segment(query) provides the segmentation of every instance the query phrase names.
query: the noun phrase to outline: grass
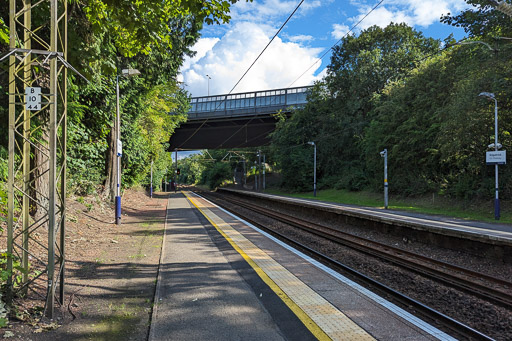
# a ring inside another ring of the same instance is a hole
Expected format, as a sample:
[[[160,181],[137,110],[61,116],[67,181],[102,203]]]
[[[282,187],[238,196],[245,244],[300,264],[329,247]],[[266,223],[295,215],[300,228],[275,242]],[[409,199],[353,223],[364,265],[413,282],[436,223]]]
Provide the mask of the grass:
[[[389,209],[394,210],[439,215],[458,218],[468,220],[474,220],[488,222],[497,222],[494,218],[494,210],[492,200],[476,202],[469,202],[452,199],[439,196],[428,196],[412,198],[395,197],[391,195],[389,197]],[[268,189],[265,193],[301,198],[332,202],[353,205],[383,208],[383,194],[364,191],[358,192],[352,192],[345,190],[338,190],[330,189],[318,191],[315,198],[312,192],[302,193],[289,193],[274,189]],[[512,202],[508,201],[501,201],[501,214],[500,223],[505,223],[512,224]]]

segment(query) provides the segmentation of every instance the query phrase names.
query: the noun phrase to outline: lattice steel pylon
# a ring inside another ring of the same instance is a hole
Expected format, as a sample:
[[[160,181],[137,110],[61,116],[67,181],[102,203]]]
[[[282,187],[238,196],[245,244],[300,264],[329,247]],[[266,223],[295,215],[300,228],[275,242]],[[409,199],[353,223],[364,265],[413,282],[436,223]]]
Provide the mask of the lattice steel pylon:
[[[4,58],[9,57],[9,120],[8,221],[7,251],[9,256],[7,267],[12,276],[8,280],[8,301],[20,295],[38,295],[45,302],[44,316],[53,319],[55,302],[63,303],[64,295],[66,179],[67,73],[67,0],[40,0],[32,4],[31,0],[10,0],[10,51]],[[26,93],[26,88],[40,90],[40,103],[27,103],[31,100]],[[54,296],[59,285],[59,297]]]

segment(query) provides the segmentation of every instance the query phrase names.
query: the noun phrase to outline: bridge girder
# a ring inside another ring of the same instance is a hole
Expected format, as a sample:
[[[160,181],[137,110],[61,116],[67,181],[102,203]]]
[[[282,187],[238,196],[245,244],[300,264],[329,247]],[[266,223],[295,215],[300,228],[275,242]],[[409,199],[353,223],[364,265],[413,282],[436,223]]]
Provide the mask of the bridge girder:
[[[265,116],[210,120],[192,121],[182,124],[171,137],[170,142],[169,151],[179,150],[224,149],[257,147],[269,144],[270,140],[268,135],[275,130],[276,118],[266,114]]]

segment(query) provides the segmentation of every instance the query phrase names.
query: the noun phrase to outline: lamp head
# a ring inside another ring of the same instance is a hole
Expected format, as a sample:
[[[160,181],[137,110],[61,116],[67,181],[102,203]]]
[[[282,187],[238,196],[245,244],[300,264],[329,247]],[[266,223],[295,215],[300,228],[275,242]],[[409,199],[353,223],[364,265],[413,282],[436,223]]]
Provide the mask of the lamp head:
[[[140,75],[140,71],[137,69],[123,69],[122,71],[122,75],[126,77],[128,77]]]
[[[384,149],[384,150],[380,152],[381,157],[383,157],[387,155],[387,149]]]
[[[493,148],[497,147],[497,149],[501,149],[502,148],[502,144],[498,143],[497,144],[493,143],[492,142],[489,146],[488,144],[488,148],[492,149]]]
[[[314,147],[315,143],[316,142],[306,142],[310,145],[313,145]]]
[[[495,97],[494,93],[486,92],[481,92],[479,95],[479,96],[484,97],[486,97],[490,99],[495,99]]]

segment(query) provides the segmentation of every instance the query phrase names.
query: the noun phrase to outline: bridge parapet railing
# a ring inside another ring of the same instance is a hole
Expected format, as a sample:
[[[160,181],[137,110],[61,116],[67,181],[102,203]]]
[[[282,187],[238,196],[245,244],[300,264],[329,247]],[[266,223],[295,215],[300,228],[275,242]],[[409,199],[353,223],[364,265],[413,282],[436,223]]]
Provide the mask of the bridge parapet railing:
[[[256,114],[274,112],[292,106],[302,106],[306,104],[308,91],[313,87],[310,86],[260,91],[223,95],[196,97],[191,98],[191,108],[188,113],[189,119],[200,119],[208,117],[228,117],[248,115],[252,113]]]

